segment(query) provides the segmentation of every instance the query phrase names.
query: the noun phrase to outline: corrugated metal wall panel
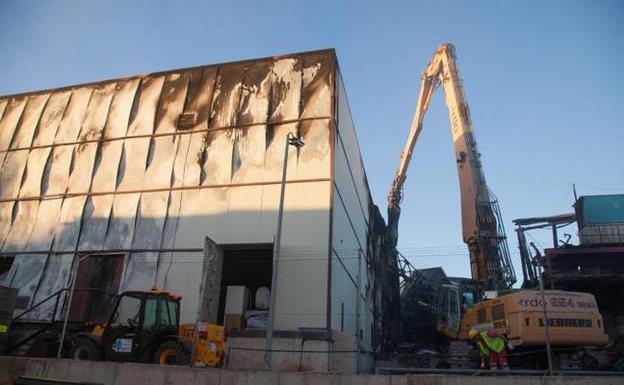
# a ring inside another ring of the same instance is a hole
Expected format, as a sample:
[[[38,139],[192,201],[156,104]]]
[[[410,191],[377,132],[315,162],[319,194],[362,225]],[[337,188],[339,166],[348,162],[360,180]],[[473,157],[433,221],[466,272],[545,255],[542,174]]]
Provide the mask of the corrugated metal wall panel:
[[[59,222],[56,229],[52,251],[76,250],[80,234],[82,216],[87,196],[81,195],[65,198],[62,203]],[[110,105],[115,89],[115,84],[106,84],[105,86],[92,90],[77,141],[89,141],[99,139],[105,126]],[[98,145],[97,141],[73,146],[73,151],[67,189],[67,193],[81,193],[90,189]],[[42,296],[46,296],[66,286],[67,282],[66,277],[70,276],[73,260],[73,255],[51,255],[48,259],[46,270],[46,277],[39,291]],[[56,275],[48,275],[47,271],[55,271]],[[56,279],[63,276],[63,279]]]
[[[0,168],[3,164],[7,153],[3,151],[8,149],[11,143],[12,138],[20,118],[28,100],[27,96],[20,96],[22,97],[12,98],[8,101],[3,113],[2,119],[0,122],[0,152]]]
[[[168,209],[169,191],[142,192],[138,207],[132,245],[132,249],[157,249],[161,247],[162,236]],[[166,79],[162,91],[158,108],[156,112],[155,134],[172,133],[176,132],[179,114],[183,112],[188,86],[188,74],[169,74]],[[173,136],[152,137],[149,149],[143,189],[166,189],[170,187],[177,142]],[[159,252],[132,252],[130,256],[126,271],[124,289],[142,289],[155,285],[158,256]]]
[[[35,146],[44,146],[53,143],[61,120],[70,96],[69,91],[51,95],[42,114],[33,144]],[[17,214],[8,237],[3,248],[11,250],[17,250],[25,248],[35,224],[40,203],[39,200],[29,200],[17,202]],[[41,196],[41,183],[47,162],[51,151],[51,147],[33,148],[28,155],[26,163],[27,173],[19,192],[19,197]]]
[[[109,222],[114,196],[107,194],[89,196],[86,203],[80,240],[78,250],[99,250],[103,248]],[[138,79],[117,84],[117,89],[111,103],[106,124],[103,135],[105,139],[118,138],[126,135],[132,103],[139,83]],[[116,187],[119,166],[124,142],[120,140],[101,143],[92,185],[92,191],[115,191]]]
[[[31,145],[36,128],[48,98],[48,94],[36,95],[29,98],[12,136],[11,143],[7,148],[16,150],[6,154],[0,175],[0,198],[5,199],[18,197],[28,158],[29,150],[17,150]],[[19,295],[29,295],[29,291],[35,287],[37,281],[32,277],[38,277],[43,265],[44,258],[33,257],[22,260],[21,271],[17,269],[15,262],[9,275],[19,290]],[[11,231],[11,226],[14,222],[14,210],[19,208],[16,202],[12,201],[0,202],[0,243],[3,243]],[[33,268],[24,271],[27,266]],[[23,225],[19,222],[18,226]]]
[[[124,194],[119,194],[115,196],[107,234],[105,242],[105,249],[127,249],[131,247],[133,238],[138,205],[141,193],[139,192]],[[142,80],[133,105],[130,116],[130,124],[127,132],[127,136],[146,135],[153,133],[155,116],[158,102],[164,81],[164,76]],[[142,137],[124,140],[122,159],[119,166],[117,191],[139,191],[143,188],[145,169],[150,143],[150,137]]]
[[[0,199],[15,198],[19,195],[19,191],[21,186],[22,178],[26,169],[26,162],[28,158],[29,150],[21,148],[27,148],[31,145],[34,133],[45,105],[49,96],[48,94],[34,96],[29,98],[21,118],[13,136],[9,148],[15,150],[6,154],[0,170]],[[0,244],[4,243],[6,237],[9,233],[14,218],[13,217],[15,202],[0,202]]]
[[[0,122],[2,122],[2,120],[4,113],[6,107],[8,103],[8,99],[3,99],[1,100],[0,101]]]
[[[19,288],[20,295],[31,296],[31,304],[35,297],[38,288],[42,287],[41,291],[43,296],[50,294],[55,287],[63,287],[67,281],[67,273],[63,274],[60,268],[68,258],[64,256],[56,257],[49,257],[38,254],[19,257],[11,268],[11,286]],[[25,250],[50,250],[57,232],[57,225],[61,219],[61,208],[64,200],[59,199],[41,200],[37,214],[36,221]],[[73,145],[55,147],[51,152],[43,176],[41,191],[42,195],[52,195],[63,194],[67,190],[74,149]],[[87,108],[91,94],[91,89],[79,88],[72,92],[55,136],[54,143],[63,143],[72,142],[77,139]]]

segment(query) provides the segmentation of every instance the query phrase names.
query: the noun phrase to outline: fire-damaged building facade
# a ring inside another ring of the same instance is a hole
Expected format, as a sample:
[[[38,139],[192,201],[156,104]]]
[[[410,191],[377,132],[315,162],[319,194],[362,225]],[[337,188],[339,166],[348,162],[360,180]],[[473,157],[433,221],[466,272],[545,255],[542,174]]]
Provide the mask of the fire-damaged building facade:
[[[225,323],[228,287],[245,287],[245,303],[240,312],[258,311],[258,291],[275,287],[275,349],[302,349],[303,364],[299,355],[274,353],[277,367],[289,369],[293,355],[297,365],[311,369],[366,370],[384,340],[383,291],[395,291],[395,263],[382,249],[385,224],[372,200],[347,99],[334,50],[322,51],[184,69],[43,91],[0,97],[0,285],[19,289],[16,313],[30,308],[74,284],[76,289],[69,317],[84,311],[105,312],[105,298],[80,289],[94,289],[111,294],[156,287],[182,295],[180,322]],[[262,352],[234,348],[264,346],[262,327],[245,327],[243,322],[228,335],[231,367],[262,367]],[[288,158],[281,239],[275,276],[273,258],[285,148]],[[56,310],[58,319],[68,307],[67,300],[57,309],[41,305],[27,317],[46,320]],[[285,144],[290,132],[306,143],[299,148]],[[339,351],[348,353],[303,354],[304,348],[328,352]]]

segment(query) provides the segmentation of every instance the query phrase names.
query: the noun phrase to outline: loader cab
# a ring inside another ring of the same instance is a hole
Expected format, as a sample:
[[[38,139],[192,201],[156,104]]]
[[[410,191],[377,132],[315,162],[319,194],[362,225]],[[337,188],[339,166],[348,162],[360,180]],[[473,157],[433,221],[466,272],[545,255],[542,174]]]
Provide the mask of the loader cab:
[[[149,361],[155,347],[161,343],[163,337],[170,335],[176,335],[178,331],[180,306],[180,297],[163,291],[153,290],[146,291],[131,291],[122,293],[118,299],[108,323],[103,329],[101,337],[103,354],[106,360],[115,361]]]
[[[437,304],[436,309],[437,317],[438,331],[455,339],[459,333],[461,320],[464,313],[483,299],[483,294],[478,282],[469,279],[461,278],[449,280],[449,283],[441,285],[437,295]]]

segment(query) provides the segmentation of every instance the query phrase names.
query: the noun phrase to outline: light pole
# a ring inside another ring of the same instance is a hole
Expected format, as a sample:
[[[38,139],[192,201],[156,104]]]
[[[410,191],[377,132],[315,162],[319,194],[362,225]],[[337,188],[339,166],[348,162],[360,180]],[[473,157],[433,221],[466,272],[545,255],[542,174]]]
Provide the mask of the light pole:
[[[288,159],[289,146],[293,146],[298,149],[304,145],[304,143],[299,136],[295,136],[292,132],[288,132],[286,139],[282,175],[276,234],[274,238],[273,255],[272,275],[269,312],[268,323],[266,332],[264,360],[268,368],[272,368],[272,345],[276,297],[277,272],[281,241],[281,233],[283,214],[285,190]]]

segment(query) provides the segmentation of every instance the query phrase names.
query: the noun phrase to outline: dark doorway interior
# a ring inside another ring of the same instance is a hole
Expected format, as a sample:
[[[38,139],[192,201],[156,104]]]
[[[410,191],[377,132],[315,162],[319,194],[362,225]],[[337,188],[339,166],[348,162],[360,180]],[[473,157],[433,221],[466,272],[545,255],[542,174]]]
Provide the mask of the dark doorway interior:
[[[14,256],[0,256],[0,281],[2,281],[6,279],[13,263],[15,258]]]
[[[243,247],[224,247],[224,256],[221,283],[218,316],[218,323],[223,325],[224,319],[224,315],[226,291],[226,287],[230,285],[238,285],[248,287],[250,296],[249,299],[251,309],[255,307],[255,291],[260,287],[266,287],[270,289],[271,285],[272,267],[272,244],[268,245],[251,245]]]
[[[70,321],[93,322],[102,323],[107,321],[107,317],[111,309],[113,296],[118,293],[123,268],[124,254],[107,254],[103,255],[91,255],[80,262],[76,279],[75,291],[72,303]]]

